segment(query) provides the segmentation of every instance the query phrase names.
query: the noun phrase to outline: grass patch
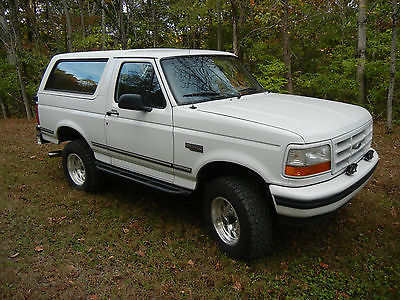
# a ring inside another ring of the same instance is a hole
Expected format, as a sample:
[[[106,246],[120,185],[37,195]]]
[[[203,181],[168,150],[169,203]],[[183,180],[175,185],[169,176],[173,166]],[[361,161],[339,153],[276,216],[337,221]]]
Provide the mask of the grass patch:
[[[400,220],[400,189],[399,185],[400,171],[400,127],[395,128],[396,134],[385,135],[383,123],[375,126],[374,145],[381,157],[380,164],[372,180],[347,206],[338,211],[335,217],[318,224],[300,228],[282,226],[278,228],[274,252],[249,264],[233,260],[220,253],[205,231],[202,221],[200,198],[194,196],[187,198],[170,196],[118,178],[109,178],[109,187],[100,194],[87,194],[73,190],[68,185],[63,173],[60,160],[47,158],[47,151],[59,149],[57,145],[36,146],[34,124],[21,120],[0,120],[0,298],[117,298],[121,297],[220,298],[276,298],[280,297],[311,298],[400,298],[400,270]]]

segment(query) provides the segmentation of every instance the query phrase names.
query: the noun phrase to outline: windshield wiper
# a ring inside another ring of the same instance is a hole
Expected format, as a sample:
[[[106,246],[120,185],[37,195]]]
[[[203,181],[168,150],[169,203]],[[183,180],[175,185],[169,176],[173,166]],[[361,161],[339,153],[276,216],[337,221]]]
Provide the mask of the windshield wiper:
[[[240,93],[230,93],[226,94],[219,94],[212,97],[212,100],[216,100],[220,99],[229,98],[235,97],[240,98]]]
[[[216,92],[210,91],[208,92],[204,92],[196,93],[186,94],[181,97],[191,97],[208,96],[218,96],[221,94]]]
[[[240,89],[237,91],[241,94],[239,95],[242,95],[248,92],[265,92],[265,90],[264,89],[260,89],[252,87],[248,87],[246,88]]]

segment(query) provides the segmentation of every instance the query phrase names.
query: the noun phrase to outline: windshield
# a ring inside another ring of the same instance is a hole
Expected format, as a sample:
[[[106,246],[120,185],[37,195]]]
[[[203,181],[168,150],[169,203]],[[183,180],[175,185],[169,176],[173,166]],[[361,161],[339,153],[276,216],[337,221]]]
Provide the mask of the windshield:
[[[264,90],[260,85],[249,73],[236,57],[232,56],[183,56],[164,59],[161,62],[163,70],[173,94],[179,106],[180,105],[189,104],[232,97],[239,97],[245,94],[250,94],[264,92]]]

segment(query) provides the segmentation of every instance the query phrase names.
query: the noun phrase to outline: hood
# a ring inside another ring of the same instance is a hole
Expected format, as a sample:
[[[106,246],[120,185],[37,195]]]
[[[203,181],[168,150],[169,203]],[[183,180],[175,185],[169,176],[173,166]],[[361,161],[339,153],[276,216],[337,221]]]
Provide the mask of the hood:
[[[290,131],[301,136],[305,143],[316,142],[333,138],[351,131],[363,125],[371,120],[371,116],[367,110],[359,106],[338,102],[300,96],[269,93],[256,94],[244,96],[239,99],[233,98],[231,100],[206,102],[197,104],[198,110],[205,112],[248,121],[266,125]]]

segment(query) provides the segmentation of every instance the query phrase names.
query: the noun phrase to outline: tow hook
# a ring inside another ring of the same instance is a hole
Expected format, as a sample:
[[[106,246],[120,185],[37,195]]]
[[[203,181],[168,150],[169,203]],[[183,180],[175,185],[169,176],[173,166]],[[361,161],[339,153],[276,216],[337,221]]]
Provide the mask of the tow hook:
[[[351,163],[353,164],[348,165],[345,172],[347,175],[351,175],[355,173],[357,170],[357,166],[359,166],[355,163]]]
[[[374,156],[374,152],[373,150],[369,150],[364,156],[364,160],[366,161],[370,161],[373,157]]]
[[[62,150],[55,150],[57,151],[52,151],[48,153],[49,158],[61,157],[62,155]]]

